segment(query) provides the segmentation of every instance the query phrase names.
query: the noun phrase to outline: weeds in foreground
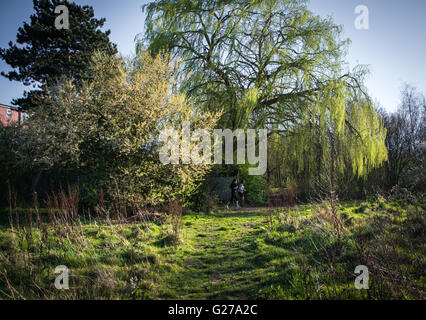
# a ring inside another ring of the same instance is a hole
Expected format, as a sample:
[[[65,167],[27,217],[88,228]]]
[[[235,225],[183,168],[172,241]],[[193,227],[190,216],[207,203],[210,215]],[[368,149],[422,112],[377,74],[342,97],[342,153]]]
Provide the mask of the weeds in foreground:
[[[364,205],[368,209],[368,216],[364,213],[347,212],[345,208],[329,201],[312,206],[312,217],[308,218],[289,212],[278,214],[276,229],[297,234],[298,242],[292,243],[291,248],[295,258],[292,263],[293,271],[290,288],[280,285],[279,291],[276,286],[270,289],[268,298],[285,298],[291,290],[295,296],[305,299],[426,299],[424,283],[426,253],[424,249],[426,220],[424,213],[424,198],[411,196],[404,199],[386,198],[381,196],[369,202],[361,204],[361,209]],[[354,270],[357,265],[366,265],[369,271],[369,290],[358,290],[354,288]],[[275,237],[275,242],[280,239]]]
[[[170,201],[167,207],[167,210],[169,215],[169,219],[172,229],[172,234],[175,245],[176,244],[183,240],[181,238],[181,233],[183,225],[182,218],[183,209],[181,205],[178,201]]]
[[[163,214],[141,208],[127,208],[126,214],[119,215],[121,203],[111,206],[100,200],[97,208],[90,212],[83,212],[72,187],[61,194],[52,195],[46,208],[40,208],[36,195],[31,209],[17,209],[18,197],[11,192],[6,225],[0,225],[0,298],[11,299],[145,299],[196,297],[201,298],[324,299],[424,299],[425,237],[424,199],[415,197],[403,198],[375,197],[361,203],[349,204],[335,201],[334,206],[326,199],[318,204],[255,212],[231,212],[183,215],[180,203],[170,203],[163,208]],[[70,267],[70,289],[61,291],[54,288],[55,268],[58,264]],[[370,274],[370,290],[358,290],[354,289],[355,267],[362,264],[368,267]],[[73,209],[80,208],[76,215]]]
[[[111,207],[106,206],[101,194],[99,203],[92,212],[82,210],[78,187],[69,186],[66,190],[48,196],[42,213],[35,193],[32,208],[22,209],[17,206],[17,196],[11,189],[9,193],[8,228],[3,233],[0,228],[0,297],[8,299],[91,299],[126,298],[139,298],[144,296],[140,289],[141,283],[136,274],[135,266],[141,263],[148,266],[159,258],[144,247],[144,240],[148,233],[146,229],[153,225],[166,223],[166,215],[138,208],[129,209],[133,214],[121,214],[116,208],[123,207],[123,203],[115,203]],[[57,290],[54,286],[54,281],[57,276],[54,271],[57,265],[65,265],[70,268],[79,269],[78,273],[70,272],[70,281],[72,285],[69,290]],[[169,206],[170,221],[173,226],[171,236],[178,241],[181,228],[182,209],[177,202]],[[114,265],[123,265],[124,274]],[[105,248],[109,252],[101,252]]]

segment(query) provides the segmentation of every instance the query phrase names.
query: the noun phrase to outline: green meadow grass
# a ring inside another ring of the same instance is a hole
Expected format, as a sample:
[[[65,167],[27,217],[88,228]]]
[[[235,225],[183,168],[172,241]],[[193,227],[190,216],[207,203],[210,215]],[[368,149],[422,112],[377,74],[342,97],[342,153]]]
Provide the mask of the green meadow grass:
[[[361,233],[365,239],[365,244],[374,253],[375,230],[373,221],[385,214],[391,219],[384,232],[395,236],[394,229],[408,219],[404,215],[409,208],[396,203],[342,202],[339,206],[339,213],[344,223],[344,233],[338,238],[330,222],[318,220],[317,212],[322,209],[317,205],[302,205],[289,209],[267,211],[267,209],[217,210],[211,214],[193,213],[183,215],[181,231],[177,240],[173,234],[171,226],[166,223],[120,224],[112,222],[87,221],[62,229],[48,224],[38,225],[34,222],[31,230],[23,225],[13,231],[6,222],[0,226],[0,272],[0,297],[4,299],[173,299],[324,299],[417,298],[424,294],[424,273],[412,269],[424,262],[424,232],[422,224],[418,235],[410,235],[410,245],[399,239],[399,266],[421,292],[398,287],[396,295],[388,290],[386,281],[381,278],[379,283],[371,274],[372,290],[355,290],[354,283],[354,268],[360,263],[361,255],[356,239]],[[59,265],[66,265],[70,272],[70,290],[58,290],[54,287],[55,269]]]

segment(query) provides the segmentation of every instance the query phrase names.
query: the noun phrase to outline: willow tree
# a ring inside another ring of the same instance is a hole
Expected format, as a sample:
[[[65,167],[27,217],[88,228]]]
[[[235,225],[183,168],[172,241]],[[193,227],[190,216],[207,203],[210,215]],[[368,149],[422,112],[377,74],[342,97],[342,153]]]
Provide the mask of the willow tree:
[[[181,71],[181,89],[194,100],[200,110],[216,111],[223,110],[220,125],[229,128],[266,128],[285,136],[297,131],[299,139],[290,154],[300,154],[300,150],[314,146],[306,139],[302,138],[301,130],[310,126],[316,121],[321,132],[333,132],[350,156],[356,173],[363,174],[366,165],[376,165],[385,159],[382,128],[376,124],[372,129],[371,124],[378,121],[363,89],[361,80],[365,70],[358,68],[351,72],[345,70],[344,56],[349,41],[341,38],[341,28],[328,19],[321,18],[308,11],[306,0],[198,0],[157,0],[143,7],[147,14],[145,35],[138,43],[148,45],[154,55],[161,51],[166,51],[183,60]],[[350,104],[349,96],[362,98],[362,103]]]
[[[356,194],[354,188],[360,178],[366,177],[366,173],[387,159],[387,150],[385,144],[386,132],[382,118],[377,116],[372,104],[362,96],[344,89],[340,98],[346,104],[339,108],[337,101],[329,101],[329,97],[334,100],[336,96],[323,97],[318,104],[306,115],[305,120],[285,133],[274,133],[270,136],[269,152],[268,156],[269,170],[268,174],[272,185],[285,186],[289,181],[297,184],[303,196],[308,197],[321,190],[326,192],[339,190],[339,194]],[[332,106],[329,110],[322,108],[322,103]],[[351,118],[350,122],[346,123],[346,118]]]

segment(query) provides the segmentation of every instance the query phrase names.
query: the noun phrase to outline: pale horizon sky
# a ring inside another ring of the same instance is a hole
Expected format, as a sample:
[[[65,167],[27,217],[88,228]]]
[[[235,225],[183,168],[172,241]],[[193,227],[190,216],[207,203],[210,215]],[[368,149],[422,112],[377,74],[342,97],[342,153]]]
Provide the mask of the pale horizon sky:
[[[426,9],[426,0],[311,0],[308,6],[314,13],[323,16],[331,16],[336,24],[343,25],[344,38],[350,38],[352,42],[349,47],[347,60],[351,68],[358,64],[368,65],[370,72],[366,82],[370,96],[388,111],[395,111],[400,101],[400,93],[404,83],[408,83],[416,87],[420,91],[426,94],[426,62],[425,58],[426,48],[426,42],[423,34],[426,30],[426,20],[424,16]],[[93,6],[97,17],[106,17],[106,22],[103,29],[111,29],[110,40],[116,44],[120,53],[127,55],[134,51],[134,40],[136,35],[143,32],[145,16],[140,7],[150,1],[144,0],[77,0],[73,2],[83,5],[85,4]],[[33,12],[32,0],[0,0],[0,47],[6,48],[9,41],[15,42],[17,31],[24,21],[29,21],[29,17]],[[19,82],[12,82],[0,76],[0,104],[10,104],[12,99],[21,97],[25,87]],[[369,30],[356,30],[354,23],[356,18],[355,9],[359,5],[366,5],[369,10]],[[0,70],[6,72],[11,69],[4,61],[0,59]]]

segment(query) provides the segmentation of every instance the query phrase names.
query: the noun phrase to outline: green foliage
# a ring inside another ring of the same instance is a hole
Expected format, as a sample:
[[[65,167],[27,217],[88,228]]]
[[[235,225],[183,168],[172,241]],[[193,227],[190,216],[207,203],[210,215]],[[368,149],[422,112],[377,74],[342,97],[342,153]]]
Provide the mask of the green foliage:
[[[322,19],[312,14],[306,7],[306,1],[294,0],[284,1],[175,1],[157,0],[145,6],[147,12],[146,35],[141,41],[146,43],[154,54],[164,49],[183,59],[182,70],[182,78],[189,77],[182,84],[182,88],[190,97],[194,97],[200,107],[212,111],[224,109],[221,125],[231,128],[246,127],[262,127],[268,124],[277,124],[296,123],[300,116],[300,105],[313,101],[318,91],[327,91],[329,86],[337,77],[353,84],[350,74],[339,75],[342,56],[346,42],[339,39],[340,28],[327,19]]]
[[[243,165],[239,167],[239,179],[240,183],[243,179],[245,182],[245,200],[248,204],[255,205],[262,205],[266,204],[266,191],[268,187],[266,180],[264,176],[252,175],[248,175],[248,171],[249,165]]]
[[[304,0],[236,1],[180,1],[156,0],[144,7],[147,13],[145,37],[141,38],[139,45],[146,44],[153,54],[164,50],[182,59],[180,88],[197,103],[199,109],[211,111],[224,110],[218,125],[229,128],[269,128],[269,152],[268,167],[268,179],[275,175],[280,187],[289,176],[308,193],[315,188],[312,176],[325,181],[332,175],[333,182],[351,172],[354,177],[364,177],[367,172],[383,163],[388,158],[384,142],[386,132],[363,88],[363,78],[367,71],[361,66],[347,73],[343,68],[346,47],[349,41],[341,39],[341,28],[330,19],[323,19],[310,13]]]
[[[20,81],[27,85],[38,86],[38,90],[26,92],[24,97],[14,100],[14,104],[26,109],[32,108],[39,103],[38,98],[50,87],[55,86],[65,78],[72,79],[74,83],[79,84],[84,80],[93,79],[93,72],[90,68],[90,59],[94,51],[98,50],[110,54],[117,53],[116,46],[109,41],[110,31],[102,31],[105,19],[95,19],[93,7],[87,6],[81,6],[67,0],[34,0],[34,8],[35,12],[30,18],[30,23],[24,22],[23,26],[19,28],[17,36],[17,44],[9,43],[9,48],[0,50],[0,57],[15,70],[1,74],[11,80]],[[66,5],[69,11],[70,30],[58,30],[55,26],[55,20],[58,15],[54,11],[57,5]]]
[[[9,193],[10,189],[18,189],[24,193],[31,195],[31,179],[28,178],[32,175],[32,170],[31,161],[27,162],[22,161],[21,157],[15,153],[16,147],[22,140],[21,131],[19,127],[14,125],[5,127],[0,126],[0,169],[1,167],[0,176],[0,206],[7,206],[9,201]]]
[[[299,122],[298,126],[293,126],[291,131],[286,133],[274,133],[269,139],[269,148],[268,161],[272,184],[283,186],[284,181],[288,177],[295,181],[308,198],[310,193],[332,189],[343,191],[348,180],[355,180],[361,177],[365,178],[368,173],[382,165],[387,159],[387,151],[385,143],[386,131],[381,117],[377,116],[373,107],[369,100],[363,97],[359,91],[354,91],[344,88],[343,84],[336,84],[334,90],[338,93],[328,96],[318,95],[318,104],[313,110],[306,112],[304,120]]]
[[[15,166],[15,159],[11,150],[11,128],[4,127],[0,126],[0,166],[2,169],[0,172],[0,204],[7,204],[8,185],[13,177],[14,170]]]
[[[218,116],[207,113],[200,115],[194,114],[194,109],[185,100],[184,95],[173,94],[171,90],[176,65],[166,56],[153,58],[145,53],[136,58],[125,60],[121,58],[98,53],[94,57],[91,67],[96,76],[89,82],[85,82],[79,86],[69,81],[56,90],[50,90],[46,103],[41,105],[25,125],[26,138],[30,139],[29,145],[35,148],[33,155],[36,159],[35,165],[47,169],[57,166],[65,168],[75,168],[86,174],[86,190],[104,190],[110,198],[122,198],[135,206],[157,205],[165,201],[176,199],[184,201],[197,189],[198,183],[208,170],[209,166],[162,164],[159,159],[160,131],[166,128],[176,128],[180,133],[182,121],[190,119],[194,125],[207,129],[212,128]],[[21,155],[26,153],[23,147],[16,152]]]
[[[201,188],[197,190],[198,191],[192,195],[190,205],[191,209],[197,212],[212,213],[219,205],[219,199],[210,188],[209,189],[207,183],[204,183]]]

